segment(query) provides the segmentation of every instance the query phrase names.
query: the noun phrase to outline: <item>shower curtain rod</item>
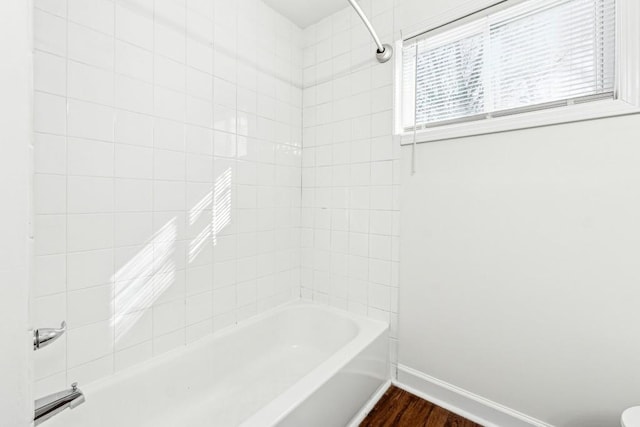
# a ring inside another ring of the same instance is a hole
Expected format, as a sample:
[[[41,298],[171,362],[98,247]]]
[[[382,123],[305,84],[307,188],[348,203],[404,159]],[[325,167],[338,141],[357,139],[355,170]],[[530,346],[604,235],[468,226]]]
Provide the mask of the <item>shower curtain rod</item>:
[[[392,57],[393,53],[393,48],[388,44],[382,44],[375,31],[368,19],[360,7],[355,0],[348,0],[349,2],[361,19],[369,32],[373,38],[377,48],[376,56],[377,60],[381,63],[385,63]]]

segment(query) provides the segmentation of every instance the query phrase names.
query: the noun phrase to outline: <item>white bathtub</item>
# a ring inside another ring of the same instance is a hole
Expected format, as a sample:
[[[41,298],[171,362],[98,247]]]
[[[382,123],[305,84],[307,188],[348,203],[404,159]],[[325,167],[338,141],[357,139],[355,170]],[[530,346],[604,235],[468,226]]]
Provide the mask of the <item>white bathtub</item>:
[[[196,343],[92,384],[80,386],[86,397],[86,402],[74,410],[67,410],[44,423],[43,427],[184,427],[221,426],[266,427],[271,426],[294,427],[327,427],[347,425],[388,377],[387,325],[328,307],[296,301]]]

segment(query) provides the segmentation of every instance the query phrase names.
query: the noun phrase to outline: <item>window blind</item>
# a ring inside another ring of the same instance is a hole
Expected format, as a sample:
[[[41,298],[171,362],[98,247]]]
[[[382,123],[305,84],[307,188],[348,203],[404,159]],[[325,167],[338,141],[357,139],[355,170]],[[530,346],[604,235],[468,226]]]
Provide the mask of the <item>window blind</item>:
[[[405,131],[413,130],[415,125],[417,130],[469,120],[483,120],[506,115],[614,97],[615,79],[615,0],[527,0],[515,6],[488,14],[469,23],[433,35],[427,34],[404,43],[402,63],[402,126]]]

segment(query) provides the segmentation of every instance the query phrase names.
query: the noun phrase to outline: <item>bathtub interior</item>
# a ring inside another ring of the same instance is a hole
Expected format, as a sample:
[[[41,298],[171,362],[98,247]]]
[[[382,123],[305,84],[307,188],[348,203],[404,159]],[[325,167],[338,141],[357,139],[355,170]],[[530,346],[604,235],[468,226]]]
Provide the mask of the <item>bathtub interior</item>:
[[[211,352],[229,347],[236,351],[224,354],[224,361],[210,366],[211,371],[210,378],[216,379],[199,391],[185,390],[184,396],[190,395],[182,405],[173,407],[170,412],[163,411],[161,418],[152,420],[144,426],[172,425],[201,426],[215,421],[217,426],[236,426],[288,389],[357,335],[358,329],[355,323],[344,317],[332,316],[322,310],[315,310],[298,306],[281,311],[271,318],[253,324],[253,328],[246,328],[226,336],[214,347],[207,350]],[[211,355],[210,360],[219,357]]]
[[[265,316],[260,316],[234,328],[141,366],[132,368],[113,377],[90,385],[86,388],[87,402],[72,411],[67,411],[51,421],[48,427],[105,427],[109,426],[130,427],[191,427],[207,425],[224,426],[237,426],[268,404],[358,336],[360,328],[356,321],[313,305],[299,303]]]

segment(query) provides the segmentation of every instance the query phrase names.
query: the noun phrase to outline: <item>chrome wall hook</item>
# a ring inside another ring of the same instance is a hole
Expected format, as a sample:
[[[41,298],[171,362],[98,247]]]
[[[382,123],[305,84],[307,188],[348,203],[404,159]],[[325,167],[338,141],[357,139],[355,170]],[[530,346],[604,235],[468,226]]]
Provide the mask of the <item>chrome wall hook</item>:
[[[65,321],[62,321],[60,329],[50,328],[42,328],[34,330],[34,339],[33,343],[34,347],[34,351],[39,349],[45,347],[55,341],[66,332],[67,325]]]

